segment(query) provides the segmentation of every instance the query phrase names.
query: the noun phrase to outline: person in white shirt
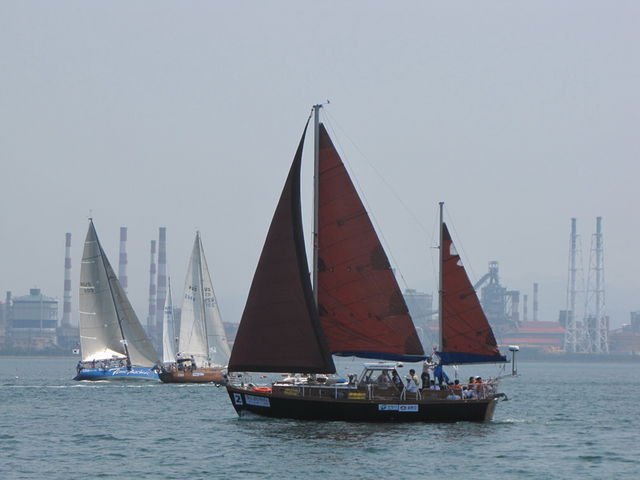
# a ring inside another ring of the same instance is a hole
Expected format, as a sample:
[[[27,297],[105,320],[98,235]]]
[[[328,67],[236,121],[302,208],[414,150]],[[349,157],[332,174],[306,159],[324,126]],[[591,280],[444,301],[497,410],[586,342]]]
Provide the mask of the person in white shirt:
[[[468,399],[478,398],[476,392],[472,389],[471,389],[464,385],[462,393],[463,398]]]
[[[419,380],[415,373],[415,369],[410,369],[408,378],[407,379],[407,391],[413,393],[417,392],[418,388]]]

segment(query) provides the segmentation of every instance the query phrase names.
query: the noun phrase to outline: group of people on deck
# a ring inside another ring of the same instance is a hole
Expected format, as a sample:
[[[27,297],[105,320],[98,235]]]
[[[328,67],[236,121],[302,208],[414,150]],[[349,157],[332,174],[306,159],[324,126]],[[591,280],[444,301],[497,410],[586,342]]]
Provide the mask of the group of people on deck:
[[[457,379],[450,383],[449,379],[441,365],[432,362],[431,356],[423,362],[423,368],[420,380],[413,369],[409,369],[409,374],[406,378],[406,385],[403,384],[395,369],[392,375],[393,382],[400,391],[406,389],[407,392],[412,393],[428,390],[435,391],[439,391],[443,390],[449,392],[448,399],[471,399],[481,397],[486,393],[486,384],[480,376],[470,377],[468,382],[465,386]]]
[[[106,370],[110,368],[117,368],[126,367],[129,371],[131,368],[131,364],[128,358],[111,358],[113,359],[91,360],[83,361],[79,361],[76,366],[76,370],[78,374],[85,369],[99,369]]]

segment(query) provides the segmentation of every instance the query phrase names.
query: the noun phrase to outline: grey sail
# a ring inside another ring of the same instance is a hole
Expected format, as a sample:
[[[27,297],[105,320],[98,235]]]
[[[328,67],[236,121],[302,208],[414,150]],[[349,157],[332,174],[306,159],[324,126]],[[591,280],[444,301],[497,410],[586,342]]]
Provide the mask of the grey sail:
[[[210,365],[227,366],[230,356],[230,351],[221,316],[218,304],[213,287],[211,278],[204,252],[200,243],[203,290],[205,319],[207,328],[208,353]]]
[[[158,355],[146,335],[99,242],[93,223],[91,221],[85,242],[81,269],[80,296],[80,331],[82,359],[86,361],[128,357],[132,365],[150,367],[158,363]]]
[[[163,364],[172,363],[176,361],[175,343],[175,333],[173,309],[171,291],[171,284],[169,279],[164,309],[163,322]]]
[[[197,233],[189,263],[185,285],[180,324],[179,347],[179,354],[184,357],[194,356],[198,365],[204,365],[227,366],[230,352],[213,288],[199,233]]]

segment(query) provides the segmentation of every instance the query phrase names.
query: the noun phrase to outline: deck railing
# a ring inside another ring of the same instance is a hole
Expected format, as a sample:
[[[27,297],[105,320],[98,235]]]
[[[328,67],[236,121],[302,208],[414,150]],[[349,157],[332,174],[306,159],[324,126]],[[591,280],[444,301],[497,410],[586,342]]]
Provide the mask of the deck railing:
[[[475,384],[471,387],[475,395],[471,397],[463,397],[463,389],[455,389],[450,386],[444,387],[440,390],[420,389],[415,392],[409,392],[406,388],[401,391],[394,386],[382,387],[372,384],[363,384],[359,385],[347,384],[327,385],[299,384],[295,385],[279,384],[273,384],[274,391],[285,396],[299,396],[309,399],[327,400],[332,399],[381,401],[399,400],[401,401],[414,400],[418,401],[427,399],[436,400],[455,400],[484,399],[496,394],[496,385],[491,383]]]

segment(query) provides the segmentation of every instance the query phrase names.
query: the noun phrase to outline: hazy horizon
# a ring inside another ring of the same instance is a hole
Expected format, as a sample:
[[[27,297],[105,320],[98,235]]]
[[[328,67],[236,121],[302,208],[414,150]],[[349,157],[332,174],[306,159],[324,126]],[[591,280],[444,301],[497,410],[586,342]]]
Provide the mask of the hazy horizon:
[[[2,171],[0,230],[0,289],[22,297],[34,286],[63,302],[64,233],[72,232],[73,316],[77,322],[78,282],[82,247],[90,214],[114,270],[118,269],[119,227],[128,226],[128,292],[140,320],[147,317],[150,239],[157,239],[159,226],[167,227],[167,261],[176,305],[179,301],[195,232],[200,231],[224,321],[239,321],[258,257],[280,192],[312,104],[329,100],[322,117],[365,199],[404,288],[435,294],[437,281],[434,263],[438,201],[446,202],[447,217],[473,282],[486,273],[488,261],[499,261],[502,286],[528,295],[531,320],[533,282],[540,284],[540,320],[555,321],[566,304],[570,219],[576,216],[586,269],[597,216],[603,217],[606,305],[613,328],[629,321],[629,312],[640,309],[638,299],[640,260],[633,240],[640,235],[640,219],[626,212],[637,193],[640,60],[638,55],[640,4],[631,1],[543,2],[513,3],[504,1],[455,3],[407,2],[402,4],[263,2],[18,2],[0,1],[0,156]],[[308,241],[311,143],[306,146],[303,188]]]

